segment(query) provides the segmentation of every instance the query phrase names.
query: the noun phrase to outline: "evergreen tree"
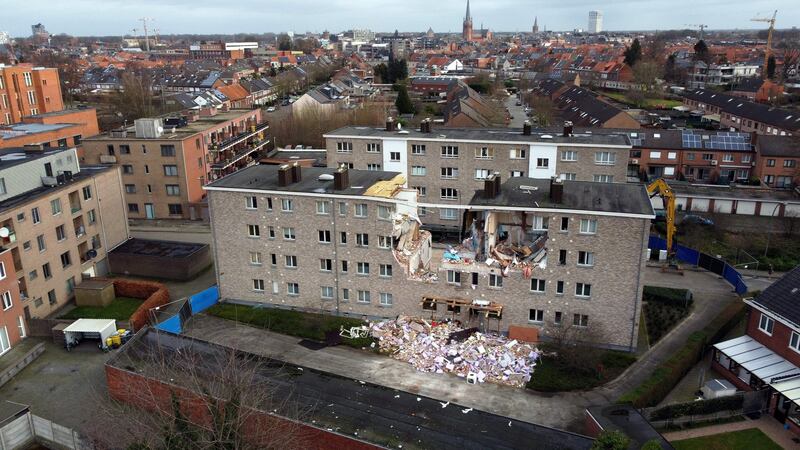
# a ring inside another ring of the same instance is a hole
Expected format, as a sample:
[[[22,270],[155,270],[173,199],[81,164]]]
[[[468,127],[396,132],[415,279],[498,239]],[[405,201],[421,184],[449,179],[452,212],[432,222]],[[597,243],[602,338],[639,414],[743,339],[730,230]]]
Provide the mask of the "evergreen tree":
[[[414,114],[414,107],[409,95],[406,87],[402,85],[397,85],[398,96],[395,104],[399,113],[402,114]]]
[[[640,43],[638,39],[634,39],[632,45],[625,50],[624,54],[625,60],[623,61],[627,64],[632,67],[641,59],[642,55],[642,49]]]
[[[694,47],[694,59],[708,63],[710,62],[710,53],[707,45],[703,40],[699,40]]]

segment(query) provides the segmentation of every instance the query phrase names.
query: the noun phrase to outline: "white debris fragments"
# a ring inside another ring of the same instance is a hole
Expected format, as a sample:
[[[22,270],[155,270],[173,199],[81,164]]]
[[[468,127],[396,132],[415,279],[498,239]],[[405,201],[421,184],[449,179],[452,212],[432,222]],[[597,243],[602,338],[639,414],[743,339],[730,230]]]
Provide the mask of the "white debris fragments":
[[[431,323],[423,319],[400,315],[397,319],[370,324],[371,335],[378,339],[380,350],[399,360],[408,362],[421,372],[451,373],[473,382],[490,382],[517,387],[523,387],[530,379],[540,353],[536,347],[497,335],[475,332],[461,342],[450,341],[450,334],[464,330],[453,323]]]

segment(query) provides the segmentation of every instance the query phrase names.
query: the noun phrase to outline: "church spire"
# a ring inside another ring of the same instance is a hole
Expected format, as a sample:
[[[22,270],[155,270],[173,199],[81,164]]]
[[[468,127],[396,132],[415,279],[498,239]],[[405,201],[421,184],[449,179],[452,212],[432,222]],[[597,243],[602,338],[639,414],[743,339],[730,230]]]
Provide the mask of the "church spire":
[[[470,5],[469,0],[467,0],[466,13],[465,20],[471,22]]]

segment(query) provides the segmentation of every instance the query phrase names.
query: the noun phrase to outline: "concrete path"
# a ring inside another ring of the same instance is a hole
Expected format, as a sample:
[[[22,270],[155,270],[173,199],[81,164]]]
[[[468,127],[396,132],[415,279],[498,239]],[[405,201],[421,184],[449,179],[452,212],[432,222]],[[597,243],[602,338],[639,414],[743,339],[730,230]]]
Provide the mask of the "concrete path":
[[[731,302],[738,300],[725,282],[710,274],[702,272],[690,272],[683,276],[662,273],[657,269],[648,269],[645,274],[647,284],[656,285],[689,287],[695,294],[695,311],[616,380],[603,387],[590,391],[553,394],[545,394],[491,384],[469,385],[457,377],[418,372],[406,363],[382,356],[346,347],[334,347],[313,351],[299,345],[299,338],[283,335],[205,315],[196,316],[190,322],[187,332],[189,336],[275,358],[288,362],[342,375],[409,392],[418,393],[444,401],[453,401],[467,406],[520,420],[579,432],[583,432],[583,410],[589,406],[609,403],[646,378],[659,363],[667,359],[682,345],[689,334],[703,327]]]
[[[743,430],[747,429],[758,428],[784,449],[795,449],[800,448],[800,444],[791,440],[796,436],[791,432],[784,429],[779,422],[772,417],[765,415],[756,420],[748,420],[724,424],[673,432],[665,433],[664,436],[670,442]]]

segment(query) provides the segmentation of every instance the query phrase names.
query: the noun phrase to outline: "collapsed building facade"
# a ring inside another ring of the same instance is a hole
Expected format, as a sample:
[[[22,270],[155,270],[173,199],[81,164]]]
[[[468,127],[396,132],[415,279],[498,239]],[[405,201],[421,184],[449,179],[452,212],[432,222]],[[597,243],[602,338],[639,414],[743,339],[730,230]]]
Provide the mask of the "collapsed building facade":
[[[392,318],[400,314],[437,320],[450,319],[485,331],[506,332],[510,326],[536,327],[545,339],[568,326],[591,330],[594,342],[605,347],[633,350],[636,345],[649,222],[655,215],[643,185],[515,177],[503,183],[501,174],[493,173],[464,203],[454,206],[459,212],[461,226],[457,237],[436,244],[419,213],[418,191],[407,187],[406,177],[399,173],[338,168],[306,168],[287,166],[253,166],[207,185],[218,282],[223,300],[369,318]]]

